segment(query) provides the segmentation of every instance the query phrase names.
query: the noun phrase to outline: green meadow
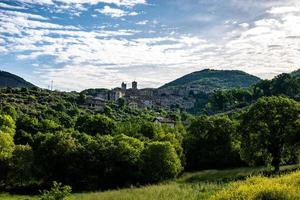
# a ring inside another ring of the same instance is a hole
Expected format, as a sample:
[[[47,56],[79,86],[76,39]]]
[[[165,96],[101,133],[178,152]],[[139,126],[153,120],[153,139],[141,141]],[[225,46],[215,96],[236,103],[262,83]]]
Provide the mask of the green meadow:
[[[204,199],[235,199],[239,196],[245,196],[241,199],[265,199],[263,195],[270,195],[276,199],[298,199],[300,192],[300,178],[299,165],[294,165],[290,166],[286,166],[281,168],[283,175],[267,177],[263,175],[269,174],[270,170],[264,167],[250,168],[242,168],[222,170],[206,170],[198,172],[186,173],[177,179],[168,181],[155,185],[143,186],[139,188],[135,187],[123,189],[119,189],[100,192],[74,193],[67,199],[72,200],[158,200],[176,200],[187,199],[191,200]],[[14,195],[5,193],[7,194],[0,194],[0,200],[38,200],[40,196],[30,196]],[[285,186],[289,184],[289,188]]]

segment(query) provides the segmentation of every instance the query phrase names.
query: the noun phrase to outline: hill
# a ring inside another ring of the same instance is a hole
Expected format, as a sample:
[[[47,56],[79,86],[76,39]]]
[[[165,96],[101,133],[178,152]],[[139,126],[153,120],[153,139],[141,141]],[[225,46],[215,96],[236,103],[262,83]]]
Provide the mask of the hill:
[[[261,79],[255,76],[246,73],[242,71],[232,70],[217,70],[205,69],[205,70],[194,72],[186,75],[169,83],[166,84],[157,90],[160,90],[168,101],[166,101],[174,107],[178,107],[183,108],[192,114],[202,114],[208,102],[209,98],[215,91],[220,90],[234,89],[243,88],[247,88],[261,81]]]
[[[219,89],[223,88],[225,89],[229,88],[242,87],[248,87],[260,81],[260,78],[257,77],[246,73],[242,71],[232,70],[217,70],[205,69],[205,70],[194,72],[186,75],[182,77],[164,85],[160,88],[184,87],[188,86],[199,87],[210,89]]]
[[[300,69],[297,70],[292,72],[291,75],[295,77],[300,77]]]
[[[31,88],[36,86],[26,81],[22,78],[16,75],[12,74],[8,72],[2,71],[0,71],[0,88],[10,87],[11,88],[22,88],[20,87]]]

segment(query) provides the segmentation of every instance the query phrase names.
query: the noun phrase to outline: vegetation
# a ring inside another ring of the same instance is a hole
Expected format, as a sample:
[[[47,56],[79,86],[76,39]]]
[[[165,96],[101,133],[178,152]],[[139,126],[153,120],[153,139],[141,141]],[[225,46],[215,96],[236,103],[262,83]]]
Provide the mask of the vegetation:
[[[287,175],[279,177],[269,178],[259,176],[257,177],[252,177],[246,180],[247,181],[242,181],[230,184],[229,188],[227,188],[213,196],[211,200],[229,200],[233,199],[240,200],[246,199],[250,200],[265,199],[288,200],[300,199],[300,192],[299,194],[300,186],[300,171]]]
[[[62,184],[61,183],[53,182],[53,186],[52,187],[49,191],[45,190],[40,198],[40,200],[65,200],[66,198],[66,197],[70,196],[71,188],[70,186],[62,186]]]
[[[206,87],[211,88],[210,90],[225,88],[229,88],[248,87],[260,81],[261,80],[257,77],[253,76],[241,71],[219,70],[214,70],[207,69],[200,71],[191,73],[164,85],[160,88],[177,87],[181,87],[189,85],[196,87],[198,86],[199,88]]]
[[[258,100],[255,104],[250,107],[249,111],[244,114],[241,124],[242,142],[242,154],[244,159],[252,163],[260,159],[267,163],[269,161],[274,168],[275,172],[279,172],[279,167],[285,158],[296,159],[291,155],[283,155],[292,153],[297,150],[296,144],[299,143],[297,136],[300,132],[300,104],[293,100],[282,97],[265,97]],[[289,160],[285,161],[289,163]]]
[[[138,187],[156,183],[162,184],[123,191],[132,191],[127,195],[118,191],[113,191],[97,194],[105,199],[112,199],[114,195],[122,195],[129,199],[135,195],[140,198],[174,198],[203,199],[208,198],[224,187],[230,192],[231,185],[227,188],[229,182],[243,179],[253,173],[230,170],[219,172],[211,169],[224,169],[249,166],[256,167],[272,165],[277,174],[280,170],[280,166],[299,163],[300,149],[300,125],[299,80],[297,76],[283,74],[270,81],[263,81],[248,89],[237,89],[226,91],[216,91],[207,107],[207,113],[221,111],[226,113],[215,115],[190,116],[186,113],[147,109],[143,110],[129,108],[124,101],[110,102],[103,111],[95,112],[82,104],[86,93],[49,91],[36,88],[22,88],[14,89],[8,88],[0,90],[0,191],[23,194],[36,194],[43,189],[50,189],[41,196],[45,199],[63,199],[70,191],[69,185],[74,192],[105,190],[128,187]],[[270,191],[274,191],[277,196],[276,187],[281,188],[281,178],[266,180],[266,185],[270,185]],[[174,124],[169,125],[153,122],[156,117],[167,117],[174,120]],[[210,170],[196,173],[190,177],[179,177],[186,171]],[[254,178],[241,183],[246,185],[257,180],[263,181],[263,178]],[[232,108],[244,108],[233,112],[224,112]],[[250,195],[252,189],[245,189],[245,195]],[[279,182],[271,188],[271,181]],[[72,198],[80,198],[80,194],[70,196]],[[280,195],[284,190],[278,189]],[[257,195],[264,195],[264,191]]]
[[[248,181],[242,181],[250,176],[257,176],[262,178],[262,174],[267,173],[266,168],[258,167],[260,168],[242,168],[223,170],[207,170],[199,172],[190,173],[186,173],[178,179],[154,185],[145,186],[141,187],[124,189],[112,190],[101,192],[91,192],[75,193],[69,196],[68,199],[73,200],[119,200],[117,199],[128,200],[134,199],[141,200],[150,200],[157,199],[161,200],[178,199],[196,199],[211,199],[220,194],[225,190],[227,191],[231,189],[231,185],[236,184],[242,184]],[[0,194],[0,198],[4,200],[17,200],[19,199],[38,200],[41,196],[26,196],[18,195]],[[297,169],[297,166],[285,166],[282,170],[293,170]],[[277,178],[271,180],[273,184],[278,182]],[[268,180],[268,178],[263,178],[264,180]],[[281,177],[287,177],[292,175],[284,176]]]
[[[185,142],[184,146],[186,159],[186,169],[191,170],[209,169],[224,168],[242,166],[243,164],[239,156],[238,149],[235,148],[236,124],[227,116],[214,116],[210,117],[206,116],[201,116],[192,121],[188,129],[188,133],[185,138]]]
[[[289,74],[281,74],[277,76],[271,80],[263,80],[259,82],[248,88],[239,88],[218,90],[211,94],[209,98],[208,103],[206,106],[206,112],[211,114],[232,111],[247,107],[258,100],[259,98],[267,96],[283,96],[291,98],[297,101],[300,101],[300,81],[299,70]]]

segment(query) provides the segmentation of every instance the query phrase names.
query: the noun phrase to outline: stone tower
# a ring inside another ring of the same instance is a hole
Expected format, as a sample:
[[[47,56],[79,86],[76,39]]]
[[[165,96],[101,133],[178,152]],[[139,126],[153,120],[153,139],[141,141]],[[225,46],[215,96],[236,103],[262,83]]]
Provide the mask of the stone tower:
[[[122,91],[126,91],[127,87],[126,83],[122,82],[121,87]]]
[[[132,83],[132,88],[133,90],[137,90],[137,83],[138,82],[134,81]]]

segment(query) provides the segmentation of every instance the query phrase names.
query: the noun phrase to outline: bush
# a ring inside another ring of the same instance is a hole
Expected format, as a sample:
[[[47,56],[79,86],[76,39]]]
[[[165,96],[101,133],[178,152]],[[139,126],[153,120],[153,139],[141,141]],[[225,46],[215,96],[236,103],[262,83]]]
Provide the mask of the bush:
[[[71,187],[69,186],[62,186],[62,184],[61,183],[53,182],[53,184],[52,188],[48,191],[45,190],[40,198],[40,200],[64,200],[70,195],[71,191]]]
[[[247,181],[236,182],[232,184],[226,189],[218,193],[212,197],[212,200],[229,200],[233,199],[238,200],[245,200],[243,199],[252,200],[293,200],[300,199],[300,171],[287,175],[279,177],[272,178],[260,177],[252,177],[246,180]]]

